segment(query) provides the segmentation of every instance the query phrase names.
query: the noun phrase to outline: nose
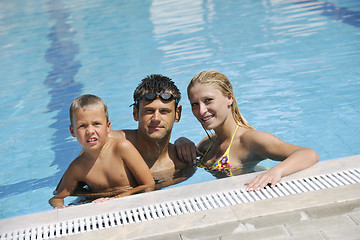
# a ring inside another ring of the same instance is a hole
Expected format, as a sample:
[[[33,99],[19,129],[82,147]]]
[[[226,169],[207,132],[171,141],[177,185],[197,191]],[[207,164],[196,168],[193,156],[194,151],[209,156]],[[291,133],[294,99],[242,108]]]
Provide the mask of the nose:
[[[201,103],[199,105],[199,114],[202,115],[203,115],[207,112],[207,108],[205,104]]]
[[[159,111],[156,110],[156,112],[155,110],[151,118],[153,121],[159,121],[160,120],[159,116],[160,118],[160,114]]]
[[[96,131],[95,130],[94,126],[90,126],[92,125],[88,126],[87,131],[88,134],[92,134]]]

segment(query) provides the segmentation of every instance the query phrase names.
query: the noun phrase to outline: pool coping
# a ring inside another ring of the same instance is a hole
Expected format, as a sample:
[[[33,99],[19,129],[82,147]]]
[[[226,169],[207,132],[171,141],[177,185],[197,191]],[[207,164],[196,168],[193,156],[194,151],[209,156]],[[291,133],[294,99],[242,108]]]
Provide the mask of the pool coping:
[[[200,228],[215,224],[219,224],[229,222],[236,222],[240,219],[273,214],[277,212],[285,212],[300,208],[320,206],[336,202],[349,201],[359,199],[360,195],[360,183],[344,186],[287,196],[274,199],[269,199],[209,210],[137,223],[100,230],[92,231],[70,236],[66,236],[67,239],[80,237],[88,239],[102,237],[106,236],[111,237],[115,236],[119,239],[133,239],[161,234],[175,232],[195,228]],[[206,194],[242,188],[244,188],[244,183],[259,173],[251,173],[230,178],[220,179],[207,182],[177,187],[140,194],[95,204],[89,204],[62,209],[49,211],[5,219],[0,219],[0,234],[38,226],[46,224],[67,221],[73,219],[103,214],[109,212],[120,211],[126,209],[130,209],[166,201],[174,201],[185,198],[195,197]],[[282,178],[281,182],[312,176],[316,176],[354,168],[360,168],[360,155],[353,156],[319,162],[310,168],[304,170]],[[237,216],[233,211],[234,208],[239,209],[244,208],[242,216]],[[267,208],[269,204],[281,205],[281,207]],[[348,193],[346,194],[338,194],[339,191]]]

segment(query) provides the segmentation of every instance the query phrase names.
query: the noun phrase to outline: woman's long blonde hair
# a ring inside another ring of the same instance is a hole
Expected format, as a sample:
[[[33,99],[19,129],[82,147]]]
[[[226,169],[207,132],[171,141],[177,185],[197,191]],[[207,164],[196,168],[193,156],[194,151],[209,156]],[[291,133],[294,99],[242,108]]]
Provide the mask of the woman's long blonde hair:
[[[246,121],[246,120],[241,114],[235,97],[234,94],[232,85],[227,77],[223,74],[217,71],[213,70],[209,70],[207,71],[203,71],[199,73],[195,76],[193,78],[190,82],[187,88],[187,92],[189,97],[189,90],[194,86],[198,84],[210,84],[214,86],[219,90],[220,90],[223,95],[223,96],[227,97],[229,93],[231,94],[233,98],[233,102],[231,106],[231,111],[234,119],[239,126],[250,129],[254,129],[252,125]]]

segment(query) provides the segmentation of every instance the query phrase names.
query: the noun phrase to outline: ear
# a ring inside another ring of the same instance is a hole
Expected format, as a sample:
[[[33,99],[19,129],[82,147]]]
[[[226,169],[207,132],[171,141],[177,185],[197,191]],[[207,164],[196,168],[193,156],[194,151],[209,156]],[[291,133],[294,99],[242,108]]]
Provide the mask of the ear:
[[[133,117],[135,121],[138,121],[139,119],[139,110],[138,109],[134,104],[133,109]]]
[[[109,134],[111,130],[111,121],[108,121],[107,126],[107,133]]]
[[[228,107],[230,107],[233,103],[233,98],[232,93],[229,92],[227,96],[228,100]]]
[[[73,125],[69,125],[69,129],[72,136],[75,137],[76,137],[74,130],[72,126]]]
[[[179,122],[181,117],[182,107],[181,105],[178,105],[176,110],[175,111],[175,122]]]

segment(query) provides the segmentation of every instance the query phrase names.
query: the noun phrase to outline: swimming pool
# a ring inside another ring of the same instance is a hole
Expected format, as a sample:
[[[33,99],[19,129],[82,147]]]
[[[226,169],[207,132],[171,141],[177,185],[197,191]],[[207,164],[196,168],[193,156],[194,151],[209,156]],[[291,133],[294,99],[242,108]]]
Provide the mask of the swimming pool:
[[[204,135],[203,130],[192,115],[186,94],[186,87],[191,78],[201,70],[216,69],[226,74],[233,83],[242,114],[257,129],[267,131],[286,141],[315,149],[323,160],[359,154],[360,119],[359,115],[360,65],[360,4],[357,0],[327,1],[295,1],[265,0],[261,1],[193,0],[114,1],[84,0],[75,1],[65,0],[31,1],[0,1],[0,52],[2,59],[0,66],[1,117],[0,178],[0,218],[12,217],[51,209],[47,202],[62,174],[81,148],[69,133],[68,108],[74,98],[85,93],[93,93],[103,98],[108,105],[113,129],[136,128],[137,124],[133,120],[130,106],[133,91],[141,79],[152,72],[171,76],[183,94],[183,112],[181,121],[174,126],[172,140],[184,135],[197,143]],[[214,177],[200,169],[185,184],[207,181]],[[270,160],[262,164],[272,166]]]

